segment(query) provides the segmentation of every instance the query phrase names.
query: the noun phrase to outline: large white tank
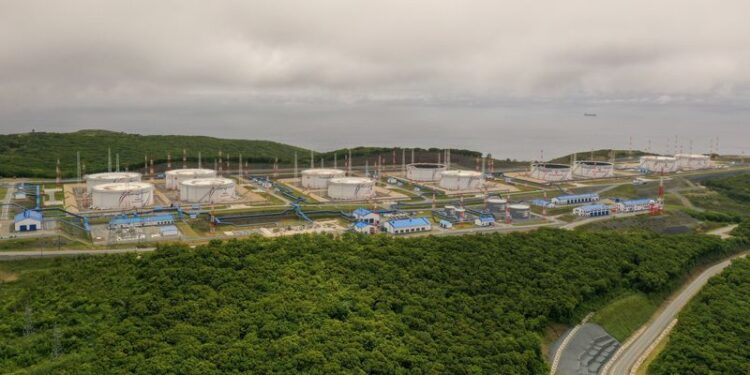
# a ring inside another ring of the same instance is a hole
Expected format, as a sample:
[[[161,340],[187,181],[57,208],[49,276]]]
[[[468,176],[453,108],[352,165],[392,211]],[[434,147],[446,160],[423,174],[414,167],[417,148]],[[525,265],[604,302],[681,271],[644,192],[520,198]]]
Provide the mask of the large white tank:
[[[496,214],[504,213],[507,205],[507,200],[502,198],[492,197],[487,199],[487,207],[491,213]]]
[[[572,180],[573,177],[571,165],[550,163],[533,163],[529,175],[529,176],[536,179],[551,182],[555,182]]]
[[[345,177],[345,171],[337,169],[313,168],[315,169],[306,169],[301,172],[301,183],[302,187],[310,189],[325,189],[328,185],[329,180],[336,178]]]
[[[597,161],[587,161],[577,161],[573,167],[573,176],[579,178],[607,178],[614,177],[614,164],[609,162]]]
[[[407,172],[406,178],[410,180],[424,182],[435,182],[439,180],[442,172],[446,171],[447,167],[443,164],[431,163],[415,163],[407,165],[406,174]]]
[[[153,205],[153,197],[154,187],[152,184],[143,182],[132,182],[128,183],[115,183],[101,184],[94,187],[92,191],[92,207],[98,209],[116,209],[127,210],[136,208],[140,208]]]
[[[335,200],[361,200],[368,199],[375,196],[375,183],[371,178],[353,177],[342,177],[340,178],[334,178],[328,181],[328,197]]]
[[[711,161],[710,156],[706,155],[698,154],[676,154],[675,157],[677,165],[676,169],[688,171],[693,170],[707,169],[711,167]]]
[[[530,216],[530,206],[527,204],[510,204],[508,207],[512,219],[528,219]]]
[[[481,188],[483,181],[483,177],[480,172],[463,170],[449,170],[441,173],[439,182],[439,186],[448,190],[473,190]]]
[[[106,172],[104,173],[98,173],[85,176],[87,192],[91,193],[94,187],[102,184],[115,183],[120,183],[137,182],[141,181],[141,174],[133,172]]]
[[[167,189],[174,190],[180,190],[180,182],[191,179],[208,178],[212,178],[217,176],[217,171],[210,169],[193,169],[190,168],[186,169],[176,169],[165,172],[165,185]]]
[[[224,203],[236,200],[235,185],[234,180],[223,178],[203,178],[199,179],[191,179],[180,182],[180,200],[184,202],[195,203]]]
[[[676,172],[678,168],[677,164],[677,160],[675,157],[665,156],[642,156],[640,159],[640,169],[645,171],[657,173],[665,172],[666,173]]]

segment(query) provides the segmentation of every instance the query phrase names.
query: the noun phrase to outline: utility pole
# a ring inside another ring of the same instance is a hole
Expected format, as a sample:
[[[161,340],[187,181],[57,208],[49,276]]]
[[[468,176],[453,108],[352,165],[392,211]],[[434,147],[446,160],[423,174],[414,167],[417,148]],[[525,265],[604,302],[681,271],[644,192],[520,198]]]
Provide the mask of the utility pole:
[[[108,172],[112,172],[112,165],[111,152],[111,148],[108,147]]]
[[[202,164],[201,153],[199,150],[198,155],[198,168],[200,169],[202,168]]]
[[[81,168],[80,151],[77,151],[76,155],[77,167],[77,182],[80,182],[81,180]]]
[[[296,179],[298,176],[298,157],[297,152],[294,152],[294,178]]]
[[[119,172],[120,170],[120,162],[119,153],[116,153],[116,171]]]

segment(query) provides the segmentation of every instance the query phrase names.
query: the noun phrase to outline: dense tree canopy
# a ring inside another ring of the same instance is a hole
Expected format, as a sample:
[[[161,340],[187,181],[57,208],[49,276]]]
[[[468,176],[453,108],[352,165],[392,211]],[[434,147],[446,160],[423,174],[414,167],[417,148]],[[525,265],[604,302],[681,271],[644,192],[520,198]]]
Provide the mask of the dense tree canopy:
[[[750,374],[750,258],[736,261],[720,275],[714,277],[679,317],[678,324],[670,335],[667,347],[649,368],[649,373],[654,375],[679,374],[725,374],[729,375]]]
[[[448,373],[541,374],[547,371],[540,348],[540,333],[549,322],[579,319],[583,303],[610,298],[612,290],[633,289],[647,292],[665,290],[696,263],[738,250],[739,241],[722,241],[716,237],[690,235],[662,236],[647,232],[575,232],[549,229],[524,234],[407,238],[348,236],[339,239],[324,235],[218,242],[192,249],[180,244],[164,246],[153,254],[89,257],[27,261],[3,265],[19,272],[19,279],[0,286],[0,373],[26,369],[30,373],[80,374],[153,373],[208,374],[230,373],[331,373],[412,374]]]

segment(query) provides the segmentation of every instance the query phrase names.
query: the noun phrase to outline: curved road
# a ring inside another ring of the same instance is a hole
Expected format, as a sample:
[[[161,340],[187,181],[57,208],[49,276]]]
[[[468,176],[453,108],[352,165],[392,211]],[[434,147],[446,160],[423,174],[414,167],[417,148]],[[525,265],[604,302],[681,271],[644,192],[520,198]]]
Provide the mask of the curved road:
[[[732,257],[707,269],[680,290],[678,295],[669,301],[667,306],[658,312],[658,316],[647,323],[646,327],[638,331],[639,335],[623,347],[615,354],[613,362],[609,363],[604,370],[603,375],[625,375],[630,374],[633,367],[646,352],[651,350],[651,345],[670,324],[691,299],[697,294],[710,278],[722,272],[726,267],[730,265],[732,260],[738,257],[743,257],[747,254],[743,254]]]

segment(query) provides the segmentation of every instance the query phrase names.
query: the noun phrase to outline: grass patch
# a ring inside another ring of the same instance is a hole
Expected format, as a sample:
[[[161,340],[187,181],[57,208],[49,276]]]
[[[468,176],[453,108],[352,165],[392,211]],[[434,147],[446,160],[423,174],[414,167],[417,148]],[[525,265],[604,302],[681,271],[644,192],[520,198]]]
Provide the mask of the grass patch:
[[[650,365],[659,355],[663,351],[667,345],[669,341],[669,334],[657,344],[638,369],[636,375],[648,375],[648,369]]]
[[[598,311],[591,320],[598,324],[619,341],[623,342],[649,319],[659,306],[656,302],[642,293],[628,293],[611,302]]]
[[[71,240],[63,236],[47,236],[49,237],[20,238],[4,240],[0,241],[0,251],[32,250],[35,249],[57,249],[58,247],[61,249],[79,249],[77,248],[88,247],[80,242]]]

